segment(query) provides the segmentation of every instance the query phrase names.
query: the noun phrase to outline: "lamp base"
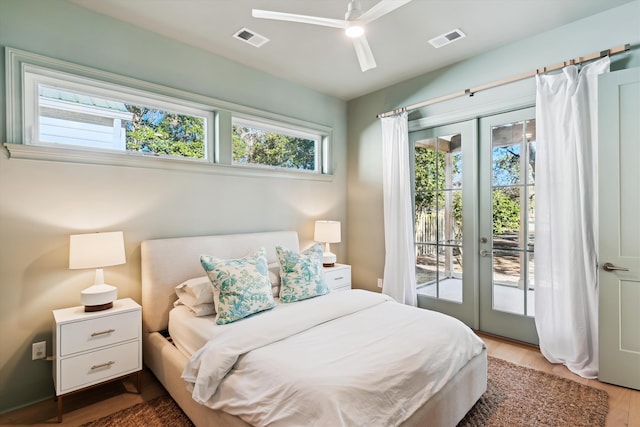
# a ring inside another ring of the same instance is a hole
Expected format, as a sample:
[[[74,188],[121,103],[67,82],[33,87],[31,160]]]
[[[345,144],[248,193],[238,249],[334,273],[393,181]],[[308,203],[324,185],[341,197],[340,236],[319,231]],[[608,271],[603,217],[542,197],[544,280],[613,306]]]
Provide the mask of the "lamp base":
[[[333,267],[335,264],[337,258],[335,254],[330,252],[325,251],[323,254],[323,267]]]
[[[95,312],[109,309],[113,307],[113,302],[109,302],[109,303],[97,305],[85,305],[84,307],[84,311],[87,312]]]
[[[99,311],[108,309],[113,307],[113,301],[117,299],[117,288],[107,284],[101,284],[88,287],[81,292],[81,302],[85,307],[85,312]]]

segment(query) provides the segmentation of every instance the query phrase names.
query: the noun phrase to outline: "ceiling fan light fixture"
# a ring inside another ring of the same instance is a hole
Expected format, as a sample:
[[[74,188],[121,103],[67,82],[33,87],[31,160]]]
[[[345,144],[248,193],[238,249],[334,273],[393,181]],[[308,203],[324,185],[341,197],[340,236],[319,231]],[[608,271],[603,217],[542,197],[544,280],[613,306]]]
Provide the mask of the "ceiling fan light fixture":
[[[351,38],[357,38],[363,35],[364,33],[364,27],[357,22],[351,22],[346,26],[345,33],[346,35]]]

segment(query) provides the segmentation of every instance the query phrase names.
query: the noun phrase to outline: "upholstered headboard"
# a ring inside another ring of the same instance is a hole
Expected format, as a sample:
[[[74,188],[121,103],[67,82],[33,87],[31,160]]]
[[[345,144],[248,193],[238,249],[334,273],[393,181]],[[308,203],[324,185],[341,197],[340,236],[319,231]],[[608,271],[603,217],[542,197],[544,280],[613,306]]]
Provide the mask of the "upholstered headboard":
[[[206,275],[200,263],[200,255],[210,255],[222,258],[236,258],[245,256],[262,247],[266,248],[268,263],[277,262],[275,246],[280,245],[299,251],[299,243],[297,233],[293,231],[269,232],[160,239],[142,241],[141,248],[142,296],[143,328],[148,332],[167,330],[169,313],[176,299],[175,286],[188,279]]]

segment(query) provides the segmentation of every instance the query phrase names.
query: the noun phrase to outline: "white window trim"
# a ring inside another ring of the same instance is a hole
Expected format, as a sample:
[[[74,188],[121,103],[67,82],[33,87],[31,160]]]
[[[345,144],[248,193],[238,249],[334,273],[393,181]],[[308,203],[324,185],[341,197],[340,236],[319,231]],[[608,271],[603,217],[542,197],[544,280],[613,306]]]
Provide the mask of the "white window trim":
[[[5,46],[6,110],[6,142],[2,145],[7,149],[10,158],[17,159],[42,160],[171,170],[227,175],[277,177],[281,178],[326,181],[333,181],[332,158],[332,128],[292,118],[193,93],[75,64]],[[110,150],[86,149],[80,147],[66,148],[24,144],[23,69],[33,67],[95,80],[107,85],[111,84],[130,88],[132,92],[149,93],[156,97],[163,96],[175,103],[179,100],[203,110],[211,111],[215,118],[208,123],[211,146],[207,146],[208,160],[173,157],[162,157],[131,152],[114,152]],[[255,117],[262,121],[277,123],[280,127],[304,129],[323,135],[320,157],[322,164],[321,173],[272,167],[254,167],[239,165],[231,165],[231,158],[225,159],[221,155],[221,134],[228,134],[227,149],[231,150],[231,116]],[[230,119],[228,124],[219,123],[221,116]]]

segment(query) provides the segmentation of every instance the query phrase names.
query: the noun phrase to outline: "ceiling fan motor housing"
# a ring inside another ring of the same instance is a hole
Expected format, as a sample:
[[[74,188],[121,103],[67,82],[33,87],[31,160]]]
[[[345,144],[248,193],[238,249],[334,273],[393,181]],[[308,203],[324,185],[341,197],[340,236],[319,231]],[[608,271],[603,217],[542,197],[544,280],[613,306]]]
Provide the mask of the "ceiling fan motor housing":
[[[348,5],[348,9],[345,15],[345,20],[348,21],[355,20],[361,16],[362,12],[359,0],[351,0]]]

